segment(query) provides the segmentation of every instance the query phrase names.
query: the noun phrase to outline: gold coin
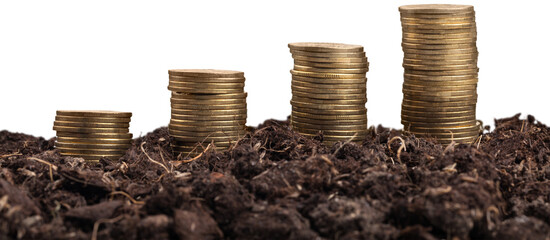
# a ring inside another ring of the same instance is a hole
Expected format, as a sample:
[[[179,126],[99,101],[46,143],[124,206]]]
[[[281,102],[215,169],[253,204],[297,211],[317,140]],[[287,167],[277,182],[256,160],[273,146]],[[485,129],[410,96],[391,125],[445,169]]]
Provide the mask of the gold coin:
[[[174,87],[181,88],[193,88],[202,89],[206,88],[223,89],[243,89],[245,85],[244,83],[195,83],[179,82],[169,81],[169,85]]]
[[[412,116],[406,115],[402,113],[401,116],[402,119],[409,122],[431,123],[446,123],[464,121],[475,120],[475,115],[471,115],[455,117],[428,117]]]
[[[291,85],[292,83],[292,86],[308,88],[323,89],[355,89],[353,90],[362,89],[366,89],[366,83],[356,84],[348,84],[344,83],[338,84],[327,84],[323,83],[323,84],[318,83],[314,83],[297,80],[292,80]]]
[[[112,118],[92,117],[83,117],[63,116],[56,116],[55,119],[57,121],[78,122],[85,122],[106,123],[129,123],[131,120],[131,118]]]
[[[81,122],[61,121],[54,121],[54,126],[74,127],[83,128],[125,128],[127,133],[129,127],[129,123],[108,123],[88,122]]]
[[[422,81],[405,79],[404,84],[419,85],[432,88],[444,87],[451,88],[456,86],[469,87],[476,87],[477,83],[477,79],[468,80],[444,81],[428,81],[424,80]]]
[[[214,89],[210,88],[204,89],[191,88],[181,87],[168,86],[168,90],[180,93],[190,93],[211,94],[224,94],[241,93],[244,91],[243,88],[231,89]]]
[[[473,59],[469,59],[451,60],[433,60],[413,59],[409,59],[405,58],[402,63],[408,64],[421,65],[440,66],[451,65],[453,66],[458,65],[477,64],[477,58]]]
[[[400,6],[398,10],[402,13],[413,14],[454,14],[458,13],[460,14],[469,13],[474,11],[474,7],[470,5],[466,5],[444,4],[418,4],[416,5],[408,5]]]
[[[400,12],[401,19],[402,18],[406,18],[427,19],[443,19],[447,18],[468,17],[474,17],[475,15],[475,11],[471,11],[469,12],[462,12],[452,13],[436,14],[432,14],[414,13]]]
[[[244,124],[239,125],[227,126],[199,126],[191,125],[173,124],[169,124],[169,129],[173,130],[182,131],[203,132],[226,132],[239,131],[244,130],[245,127]]]
[[[443,24],[464,23],[475,23],[475,16],[469,16],[465,17],[460,17],[438,18],[426,18],[404,17],[400,17],[401,23],[410,24],[425,24],[429,25],[436,24]]]
[[[88,127],[90,128],[76,127],[58,126],[54,126],[52,130],[58,131],[76,133],[128,133],[128,128],[96,128]]]
[[[472,90],[476,90],[477,86],[477,84],[469,85],[462,85],[456,86],[452,85],[448,86],[428,86],[420,84],[421,85],[413,84],[408,83],[410,82],[405,82],[403,85],[403,89],[406,89],[414,91],[455,91]]]
[[[474,69],[453,70],[443,70],[435,71],[417,70],[413,70],[405,69],[405,74],[422,75],[427,76],[425,75],[432,76],[457,76],[470,75],[474,75],[478,73],[480,69],[476,68]]]
[[[209,116],[226,115],[233,115],[246,114],[248,110],[244,109],[239,109],[219,110],[194,110],[176,109],[172,108],[171,111],[172,114],[185,115]]]
[[[404,59],[428,60],[436,61],[445,60],[477,60],[478,57],[478,53],[474,53],[454,54],[439,55],[427,54],[421,54],[405,53],[404,55]]]
[[[424,96],[412,95],[404,93],[403,96],[404,99],[411,100],[437,102],[446,102],[467,101],[477,101],[477,94],[473,95],[456,96],[450,97],[429,96]]]
[[[415,25],[408,25],[401,23],[402,28],[402,32],[409,33],[435,34],[450,34],[471,33],[477,33],[477,29],[475,24],[470,24],[472,25],[456,28],[452,28],[452,27],[447,29],[443,28],[440,27],[443,25],[435,25],[437,24],[429,25],[434,27],[438,26],[441,28],[420,28],[427,25],[425,24],[419,25],[413,26]]]
[[[465,54],[478,54],[477,47],[471,48],[455,49],[431,50],[413,49],[403,48],[403,52],[406,54],[417,54],[438,55],[444,55]]]
[[[359,130],[363,131],[368,128],[366,124],[352,125],[335,125],[317,124],[303,123],[295,121],[291,121],[291,126],[303,129],[314,129],[318,131],[325,130],[354,130],[352,131]]]
[[[244,128],[236,130],[230,130],[232,131],[227,130],[219,129],[221,130],[204,131],[200,131],[180,130],[174,129],[169,127],[169,131],[170,135],[178,136],[199,137],[232,137],[244,135],[246,132]]]
[[[291,105],[295,107],[303,108],[307,108],[323,110],[356,110],[365,109],[365,105],[342,105],[326,104],[328,105],[317,104],[305,103],[301,102],[291,101]]]
[[[478,75],[477,73],[471,74],[472,73],[461,75],[439,76],[427,75],[421,74],[417,74],[405,73],[404,76],[405,80],[418,81],[432,82],[439,81],[474,81],[477,83],[478,78],[477,80]]]
[[[296,55],[292,55],[293,59],[301,61],[305,61],[323,63],[367,63],[368,61],[366,57],[360,58],[330,58],[312,57]]]
[[[131,144],[100,144],[80,143],[70,143],[57,141],[55,144],[56,149],[57,148],[61,148],[80,149],[120,149],[125,150],[129,149],[130,145]]]
[[[222,115],[209,115],[211,116],[205,115],[183,114],[171,114],[171,120],[178,121],[225,121],[242,120],[246,121],[247,117],[247,114]]]
[[[245,92],[225,94],[198,94],[180,93],[176,93],[172,92],[172,98],[177,99],[201,100],[218,100],[225,99],[223,100],[230,99],[246,99],[247,95],[247,93]]]
[[[404,129],[410,129],[411,127],[415,127],[436,128],[443,128],[458,127],[471,126],[477,124],[477,120],[460,121],[456,122],[439,123],[435,123],[417,122],[401,119],[401,123],[404,125]]]
[[[445,73],[440,73],[439,72],[453,71],[474,69],[477,70],[477,64],[456,65],[441,65],[437,66],[433,65],[422,65],[408,64],[404,63],[403,66],[407,71],[413,70],[428,71],[438,71],[438,72],[440,75]]]
[[[56,147],[60,152],[64,153],[85,154],[92,154],[96,155],[103,154],[109,155],[124,154],[126,153],[127,149],[84,149],[74,148],[60,147]]]
[[[306,93],[315,94],[357,94],[366,93],[366,89],[365,87],[361,88],[357,88],[353,89],[353,88],[348,89],[342,88],[333,89],[327,88],[321,88],[305,87],[293,85],[292,84],[291,88],[293,91],[297,91]]]
[[[87,138],[71,137],[67,137],[57,136],[56,138],[57,142],[69,143],[80,144],[105,144],[110,145],[108,144],[123,145],[128,145],[131,143],[132,139],[127,139],[105,138],[106,139],[98,138]]]
[[[355,94],[324,94],[316,93],[302,92],[294,90],[292,92],[293,96],[303,97],[317,99],[337,99],[341,100],[354,99],[366,99],[366,91],[365,93]]]
[[[120,112],[112,111],[92,110],[57,110],[56,113],[57,116],[63,116],[84,117],[98,117],[117,118],[129,118],[133,115],[132,114],[131,112]]]
[[[458,101],[438,102],[427,101],[417,100],[413,100],[404,98],[403,100],[403,104],[406,105],[415,106],[422,107],[420,106],[428,107],[432,107],[436,108],[441,107],[455,107],[472,106],[476,104],[477,100],[475,99],[471,100],[473,99],[462,101]]]
[[[246,123],[246,119],[224,120],[212,120],[205,118],[201,120],[188,120],[174,119],[174,118],[170,120],[170,124],[181,125],[185,125],[189,126],[189,125],[198,127],[205,126],[226,126],[224,127],[231,126],[237,126],[241,125],[244,130],[244,126]]]
[[[103,133],[85,133],[73,132],[61,131],[57,131],[56,134],[57,137],[71,137],[76,138],[97,139],[124,139],[131,140],[133,136],[132,134],[127,132],[123,133],[115,133],[111,132]]]
[[[291,50],[292,55],[304,56],[311,57],[332,58],[364,58],[366,57],[365,52],[360,52],[340,53],[324,53],[314,52],[295,50]]]
[[[332,115],[324,115],[307,113],[295,111],[292,111],[292,116],[295,117],[312,119],[323,120],[357,120],[366,119],[366,112],[362,114],[348,114],[338,115],[338,113],[330,114]]]
[[[204,105],[184,104],[176,104],[172,103],[171,106],[172,108],[186,110],[225,110],[242,109],[246,109],[247,105],[245,104],[238,104],[218,105]]]
[[[437,40],[454,39],[469,38],[473,38],[477,37],[477,34],[475,33],[470,32],[466,33],[444,34],[435,34],[415,33],[411,33],[403,32],[402,35],[403,38],[427,39],[432,40]]]
[[[468,134],[470,136],[475,135],[481,133],[482,129],[478,128],[480,127],[474,126],[476,127],[464,128],[458,128],[446,129],[440,128],[436,129],[424,128],[417,128],[409,130],[407,131],[417,134],[417,133],[424,134],[432,134],[442,136],[447,136],[449,137],[453,135],[456,137],[460,137],[460,134],[464,135]]]
[[[408,95],[417,96],[424,97],[422,96],[431,97],[444,97],[442,98],[449,97],[455,97],[470,96],[477,95],[477,91],[475,89],[473,90],[462,90],[444,91],[438,90],[440,91],[428,91],[422,90],[420,91],[403,88],[402,92]]]
[[[344,114],[355,115],[366,114],[367,110],[364,108],[360,109],[344,110],[324,110],[320,109],[302,108],[293,106],[292,108],[293,112],[298,112],[314,114],[327,115],[346,115]]]
[[[403,43],[420,44],[465,44],[474,43],[477,41],[477,37],[464,38],[460,38],[440,39],[432,39],[412,38],[405,38],[405,37],[401,39]]]
[[[459,137],[461,138],[455,137],[450,137],[446,138],[440,137],[436,137],[437,142],[441,144],[449,144],[453,141],[457,143],[470,143],[474,141],[478,138],[479,134],[476,135],[467,137]]]
[[[361,130],[348,130],[350,131],[342,130],[320,130],[304,129],[294,126],[293,127],[294,130],[300,133],[313,134],[321,133],[326,134],[332,136],[347,136],[360,135],[364,135],[367,133],[367,129]]]
[[[363,77],[364,78],[352,79],[332,79],[316,78],[306,77],[296,76],[292,76],[292,80],[296,80],[298,81],[314,83],[319,84],[366,84],[367,79]]]
[[[401,25],[403,29],[409,31],[414,32],[419,30],[423,32],[426,31],[439,31],[466,32],[476,28],[476,22],[465,22],[443,23],[435,23],[431,24],[423,23],[413,23],[406,21],[402,21]]]
[[[205,100],[195,100],[185,99],[171,98],[170,101],[173,104],[179,104],[200,105],[221,105],[240,104],[246,104],[246,99],[225,99]]]
[[[198,83],[211,83],[209,84],[216,83],[244,83],[246,78],[242,77],[230,78],[212,78],[192,77],[176,76],[170,75],[169,77],[169,81],[177,82]]]
[[[474,111],[475,113],[476,108],[476,104],[470,105],[459,106],[453,107],[443,107],[423,106],[413,106],[405,104],[402,104],[402,109],[404,110],[422,112],[453,112],[470,111]]]
[[[288,46],[291,51],[300,51],[317,52],[336,53],[363,52],[364,50],[362,46],[358,45],[347,44],[335,43],[310,42],[309,42],[298,42],[294,43],[289,43]]]
[[[113,160],[117,160],[121,158],[125,154],[100,154],[102,153],[96,154],[86,154],[69,152],[59,151],[60,154],[64,156],[79,157],[84,159],[88,161],[97,161],[101,159],[101,158],[105,158]]]
[[[416,132],[412,132],[411,130],[411,133],[417,136],[429,137],[433,137],[437,139],[442,138],[446,139],[451,137],[459,139],[467,137],[471,137],[478,136],[479,134],[479,132],[462,133],[436,133]]]
[[[172,70],[168,70],[169,75],[177,76],[196,77],[213,78],[222,77],[234,77],[232,78],[238,77],[244,77],[244,73],[239,71],[225,70],[203,69],[170,69]]]
[[[294,66],[294,70],[299,71],[309,72],[328,73],[335,73],[354,74],[359,74],[368,72],[368,68],[316,68],[307,66],[295,65]]]
[[[459,49],[472,48],[476,47],[476,43],[475,42],[471,43],[449,44],[426,44],[422,43],[418,44],[414,43],[410,43],[402,42],[402,47],[409,49],[416,49],[437,50],[445,50],[450,49],[448,50]]]
[[[475,116],[475,110],[460,111],[454,112],[433,112],[435,111],[429,112],[422,112],[404,109],[402,109],[400,113],[407,116],[418,117],[430,117],[435,118],[446,117],[450,117],[471,116]]]
[[[349,125],[364,125],[366,126],[368,122],[367,119],[366,115],[361,117],[364,117],[360,119],[343,120],[319,119],[314,119],[299,117],[295,115],[291,115],[291,122],[294,123],[298,123],[316,125],[326,125],[330,126]]]
[[[330,100],[316,99],[293,96],[291,100],[292,101],[307,103],[312,104],[326,104],[347,105],[360,105],[364,106],[367,101],[367,99],[361,99],[341,100]]]
[[[369,67],[369,63],[368,62],[354,63],[324,63],[307,61],[303,61],[294,59],[294,64],[297,65],[310,67],[319,68],[325,68],[338,69],[342,68],[347,69],[368,68]]]

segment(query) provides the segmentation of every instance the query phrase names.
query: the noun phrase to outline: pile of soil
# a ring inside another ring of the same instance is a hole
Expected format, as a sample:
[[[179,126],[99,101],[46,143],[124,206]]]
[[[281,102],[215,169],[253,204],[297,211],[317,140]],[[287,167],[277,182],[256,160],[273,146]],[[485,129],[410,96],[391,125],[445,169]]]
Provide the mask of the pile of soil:
[[[292,131],[287,122],[270,120],[252,130],[229,151],[217,152],[203,144],[207,151],[198,158],[173,157],[170,147],[170,138],[166,128],[160,128],[134,141],[126,155],[116,162],[104,159],[95,165],[87,165],[82,159],[60,156],[53,147],[53,141],[5,131],[0,133],[0,239],[394,239],[550,239],[550,128],[530,117],[521,120],[517,115],[510,118],[495,120],[495,130],[483,135],[479,144],[442,146],[431,140],[422,139],[383,127],[371,128],[364,144],[338,143],[332,146],[323,145],[322,134],[313,139],[304,137]]]

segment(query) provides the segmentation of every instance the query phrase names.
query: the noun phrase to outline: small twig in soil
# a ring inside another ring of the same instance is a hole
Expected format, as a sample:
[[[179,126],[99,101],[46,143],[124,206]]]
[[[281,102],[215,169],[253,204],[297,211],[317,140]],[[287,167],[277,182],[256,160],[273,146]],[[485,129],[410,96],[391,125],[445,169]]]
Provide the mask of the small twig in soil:
[[[156,161],[149,156],[146,152],[144,148],[145,147],[143,147],[146,142],[142,142],[141,146],[140,146],[142,151],[147,157],[150,161],[158,165],[159,165],[164,168],[167,173],[170,173],[169,169],[164,165],[157,161]]]
[[[100,219],[95,222],[93,228],[92,236],[91,239],[93,240],[97,240],[97,237],[99,226],[102,223],[114,223],[120,220],[125,216],[123,215],[121,215],[115,218],[109,219]]]
[[[186,160],[182,160],[181,163],[188,163],[194,161],[198,159],[206,152],[212,147],[212,144],[209,144],[204,151],[200,153],[200,154],[193,158]]]
[[[398,149],[397,154],[398,161],[401,165],[402,163],[400,156],[400,155],[402,151],[406,151],[406,148],[404,139],[398,136],[396,136],[394,137],[388,141],[387,146],[388,144],[388,148],[391,152],[391,143],[392,143],[397,140],[399,140],[401,141],[401,145]]]
[[[126,197],[134,204],[142,205],[146,203],[143,201],[139,201],[130,196],[128,193],[121,191],[113,191],[115,192],[111,192],[110,195],[122,195]]]
[[[32,160],[45,164],[49,166],[49,173],[51,182],[53,182],[54,181],[53,176],[53,170],[57,171],[57,169],[58,167],[44,160],[33,157],[29,157],[28,159]]]
[[[356,138],[357,134],[356,132],[350,139],[343,143],[338,147],[332,155],[333,156],[335,156],[343,147],[344,146],[347,144],[348,144]]]
[[[0,158],[4,158],[14,156],[21,156],[22,154],[18,152],[15,153],[3,155],[0,156]]]

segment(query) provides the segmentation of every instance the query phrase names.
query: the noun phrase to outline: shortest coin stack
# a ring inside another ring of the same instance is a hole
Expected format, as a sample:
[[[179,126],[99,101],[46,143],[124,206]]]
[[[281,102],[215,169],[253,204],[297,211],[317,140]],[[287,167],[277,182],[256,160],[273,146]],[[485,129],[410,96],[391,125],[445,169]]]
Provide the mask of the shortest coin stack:
[[[225,150],[246,133],[245,128],[247,113],[246,99],[247,95],[244,91],[245,78],[243,72],[224,70],[198,69],[178,69],[169,71],[169,84],[168,89],[172,91],[171,102],[171,118],[168,131],[174,140],[172,147],[175,153],[185,156],[194,156],[204,150],[198,143],[205,143],[203,147],[213,142],[219,151]]]
[[[61,155],[77,157],[81,157],[88,161],[98,161],[102,158],[108,158],[112,160],[117,160],[122,157],[130,146],[132,139],[132,135],[129,131],[129,124],[131,120],[132,113],[128,112],[102,111],[70,111],[58,110],[55,118],[53,130],[56,130],[56,139],[55,146]]]

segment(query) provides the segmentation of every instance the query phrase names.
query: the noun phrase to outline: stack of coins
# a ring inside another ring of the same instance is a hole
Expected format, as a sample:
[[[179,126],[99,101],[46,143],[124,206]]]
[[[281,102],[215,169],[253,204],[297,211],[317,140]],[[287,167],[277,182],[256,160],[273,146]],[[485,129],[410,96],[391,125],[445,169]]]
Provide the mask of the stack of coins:
[[[56,138],[55,147],[61,155],[67,156],[80,157],[88,161],[99,161],[100,158],[108,158],[112,160],[117,160],[122,157],[130,146],[132,139],[132,135],[129,131],[129,124],[131,120],[132,113],[128,112],[100,111],[69,111],[57,110],[53,130],[56,130]]]
[[[169,126],[169,132],[174,141],[172,145],[174,152],[187,156],[193,156],[203,151],[202,147],[198,147],[198,143],[209,143],[213,142],[217,150],[224,150],[245,134],[247,111],[246,99],[247,95],[244,91],[245,78],[243,72],[223,70],[197,69],[179,69],[177,70],[169,70],[169,84],[168,89],[172,91],[171,102],[171,120]]]
[[[332,43],[289,43],[289,47],[294,59],[294,68],[291,72],[292,76],[292,104],[291,125],[294,130],[306,136],[315,136],[321,132],[325,143],[330,144],[340,141],[350,141],[359,142],[365,139],[367,130],[366,89],[366,74],[369,64],[362,46],[356,45]]]
[[[476,31],[475,14],[473,6],[463,5],[430,4],[426,5],[409,5],[400,7],[403,34],[402,45],[404,56],[403,66],[405,71],[404,75],[402,111],[401,113],[404,129],[416,135],[437,138],[440,143],[447,144],[453,141],[460,143],[469,143],[474,141],[479,134],[481,125],[476,121],[476,114],[478,71],[477,63],[478,53],[476,45]]]

